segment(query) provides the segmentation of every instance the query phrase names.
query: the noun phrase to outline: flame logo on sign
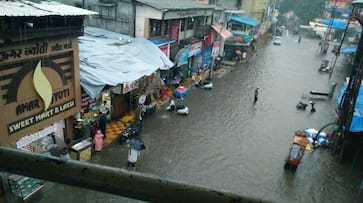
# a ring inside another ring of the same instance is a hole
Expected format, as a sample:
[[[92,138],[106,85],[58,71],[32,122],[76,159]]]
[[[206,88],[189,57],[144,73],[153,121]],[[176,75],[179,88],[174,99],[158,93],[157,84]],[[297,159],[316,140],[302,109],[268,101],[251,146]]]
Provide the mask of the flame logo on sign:
[[[41,61],[39,61],[34,71],[33,78],[33,83],[36,90],[39,96],[40,96],[44,103],[44,110],[47,110],[51,102],[52,98],[52,88],[50,83],[42,71],[41,65]]]

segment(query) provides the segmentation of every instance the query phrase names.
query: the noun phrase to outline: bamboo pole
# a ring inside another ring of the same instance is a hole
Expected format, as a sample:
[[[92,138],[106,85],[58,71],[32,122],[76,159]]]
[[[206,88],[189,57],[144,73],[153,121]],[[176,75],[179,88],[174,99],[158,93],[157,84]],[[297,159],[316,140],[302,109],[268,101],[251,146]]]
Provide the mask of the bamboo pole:
[[[177,203],[185,203],[216,202],[220,203],[235,202],[264,202],[264,201],[246,197],[228,192],[200,186],[192,185],[147,174],[137,172],[133,172],[122,169],[90,163],[71,160],[65,160],[60,158],[28,152],[6,147],[0,147],[0,170],[8,172],[69,185],[85,188],[98,191],[131,198],[151,202],[166,203],[170,202]]]

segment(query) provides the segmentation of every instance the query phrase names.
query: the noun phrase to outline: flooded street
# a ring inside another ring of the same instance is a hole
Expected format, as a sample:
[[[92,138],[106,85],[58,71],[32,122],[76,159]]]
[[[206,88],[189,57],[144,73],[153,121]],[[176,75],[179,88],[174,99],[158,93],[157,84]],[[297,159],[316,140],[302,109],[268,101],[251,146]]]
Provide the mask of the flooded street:
[[[241,63],[223,77],[213,79],[214,90],[192,89],[183,102],[190,108],[190,116],[181,116],[165,111],[165,107],[160,107],[152,117],[146,119],[143,131],[141,135],[147,145],[138,162],[137,170],[184,182],[228,191],[250,197],[276,202],[354,202],[358,192],[361,176],[359,167],[354,167],[350,164],[341,164],[326,150],[307,151],[295,174],[284,170],[283,166],[293,139],[294,131],[306,128],[319,129],[326,124],[335,121],[336,117],[334,110],[337,94],[348,72],[347,68],[337,65],[331,80],[328,74],[318,72],[322,56],[318,51],[318,41],[304,38],[301,43],[297,43],[297,36],[284,36],[282,46],[273,46],[271,41],[266,41],[266,46],[259,48],[254,57],[247,63]],[[41,202],[60,197],[55,193],[61,191],[72,195],[63,198],[67,201],[90,202],[139,202],[134,200],[127,200],[121,197],[73,187],[58,185],[47,192]],[[126,164],[127,148],[116,143],[94,157],[93,161],[107,165],[124,168]],[[305,112],[297,110],[295,106],[299,100],[309,102],[300,97],[311,90],[328,92],[333,82],[338,83],[333,99],[315,101],[316,113],[310,113],[310,105]],[[258,102],[253,106],[253,95],[256,87],[260,87]],[[339,61],[343,61],[344,56],[341,56]]]
[[[187,117],[170,114],[161,110],[145,123],[145,129],[143,136],[148,147],[142,157],[140,170],[192,183],[230,191],[248,196],[279,202],[352,202],[352,198],[359,182],[358,169],[352,170],[350,165],[344,166],[338,163],[328,151],[306,152],[302,163],[295,174],[283,171],[283,165],[292,141],[294,131],[306,128],[314,128],[319,129],[326,124],[335,121],[335,114],[334,110],[337,94],[347,71],[338,65],[331,79],[328,74],[317,72],[322,57],[318,51],[318,41],[303,39],[301,43],[297,43],[297,36],[285,36],[282,46],[275,46],[268,42],[266,47],[260,48],[252,60],[246,64],[241,64],[221,79],[213,80],[215,87],[212,91],[207,91],[196,89],[186,96],[185,103],[190,109],[191,114]],[[332,100],[317,101],[316,106],[317,112],[311,114],[309,106],[306,111],[297,111],[295,106],[303,94],[313,90],[328,92],[333,82],[339,83]],[[260,88],[258,101],[253,107],[253,94],[256,87]]]

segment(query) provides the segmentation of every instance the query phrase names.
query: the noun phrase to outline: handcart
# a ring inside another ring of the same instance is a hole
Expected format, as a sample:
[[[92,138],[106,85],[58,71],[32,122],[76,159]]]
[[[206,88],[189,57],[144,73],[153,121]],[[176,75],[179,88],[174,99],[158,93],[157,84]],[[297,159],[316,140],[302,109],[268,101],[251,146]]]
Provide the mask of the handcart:
[[[296,131],[294,137],[293,143],[289,151],[289,152],[288,156],[284,165],[284,169],[286,170],[290,170],[293,172],[295,172],[297,168],[301,161],[303,155],[307,146],[308,144],[309,146],[309,141],[307,135],[302,131]]]

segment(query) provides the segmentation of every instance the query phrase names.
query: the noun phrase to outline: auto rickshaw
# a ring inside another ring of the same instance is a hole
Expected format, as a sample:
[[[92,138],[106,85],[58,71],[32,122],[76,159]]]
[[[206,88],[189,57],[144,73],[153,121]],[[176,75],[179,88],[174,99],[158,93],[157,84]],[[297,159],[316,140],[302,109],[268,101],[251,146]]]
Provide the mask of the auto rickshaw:
[[[295,172],[297,168],[301,161],[303,155],[307,146],[309,145],[309,141],[307,135],[302,131],[296,131],[294,137],[293,143],[289,151],[289,152],[288,156],[284,165],[284,169],[286,170],[290,170],[293,172]]]

